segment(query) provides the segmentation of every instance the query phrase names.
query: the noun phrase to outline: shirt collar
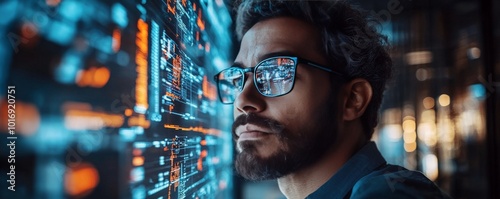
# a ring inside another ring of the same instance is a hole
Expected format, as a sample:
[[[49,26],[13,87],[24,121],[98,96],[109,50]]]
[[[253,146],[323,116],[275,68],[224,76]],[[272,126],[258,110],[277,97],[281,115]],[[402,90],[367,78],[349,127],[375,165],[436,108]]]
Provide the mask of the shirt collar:
[[[386,164],[385,160],[380,153],[376,146],[374,142],[371,141],[363,147],[350,158],[329,180],[318,189],[307,197],[305,199],[320,199],[327,198],[331,199],[336,198],[344,198],[350,191],[356,182],[363,177],[367,175],[374,170],[379,167]]]

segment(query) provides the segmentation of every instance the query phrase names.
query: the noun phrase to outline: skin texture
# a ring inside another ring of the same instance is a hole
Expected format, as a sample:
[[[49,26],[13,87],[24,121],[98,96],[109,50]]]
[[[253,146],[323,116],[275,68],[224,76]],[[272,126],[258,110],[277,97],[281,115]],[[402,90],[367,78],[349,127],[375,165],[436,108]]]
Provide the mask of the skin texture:
[[[253,74],[249,73],[242,92],[236,99],[234,103],[234,112],[235,122],[233,126],[233,134],[239,153],[235,164],[238,171],[243,177],[255,180],[278,178],[280,189],[288,198],[303,198],[313,192],[329,179],[349,158],[356,151],[367,142],[359,118],[363,113],[371,97],[372,93],[370,84],[364,79],[354,79],[342,85],[331,85],[331,78],[336,78],[327,72],[300,63],[297,69],[296,80],[293,90],[288,94],[280,97],[270,98],[260,95],[253,84]],[[320,33],[312,26],[302,21],[286,17],[278,17],[259,22],[244,34],[239,52],[235,60],[235,64],[244,67],[252,67],[265,58],[270,54],[282,52],[283,55],[293,55],[308,59],[327,66],[333,65],[321,51]]]

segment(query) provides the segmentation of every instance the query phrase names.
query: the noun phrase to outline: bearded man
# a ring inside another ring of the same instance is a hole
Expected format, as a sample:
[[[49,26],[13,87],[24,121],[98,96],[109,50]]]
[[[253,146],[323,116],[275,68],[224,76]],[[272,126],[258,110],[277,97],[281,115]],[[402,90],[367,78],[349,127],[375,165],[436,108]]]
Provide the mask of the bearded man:
[[[237,172],[246,179],[253,180],[277,179],[281,192],[288,198],[328,199],[334,198],[448,198],[434,183],[418,172],[406,170],[402,167],[388,164],[370,139],[377,124],[377,117],[387,79],[391,76],[392,62],[386,50],[387,39],[368,23],[363,14],[343,1],[319,1],[245,0],[240,3],[237,10],[236,31],[241,43],[239,51],[233,65],[215,76],[221,101],[234,106],[233,136],[238,150],[235,165]]]

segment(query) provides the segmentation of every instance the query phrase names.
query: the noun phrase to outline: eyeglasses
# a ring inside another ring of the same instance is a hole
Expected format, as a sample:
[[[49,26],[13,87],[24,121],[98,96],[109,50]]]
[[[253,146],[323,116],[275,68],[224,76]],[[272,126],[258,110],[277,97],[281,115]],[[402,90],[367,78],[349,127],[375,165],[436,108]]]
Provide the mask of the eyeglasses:
[[[329,68],[325,67],[303,58],[288,56],[277,56],[275,57],[268,58],[258,63],[255,67],[245,68],[234,66],[223,70],[214,76],[214,78],[217,84],[219,97],[222,103],[227,104],[232,104],[243,89],[246,79],[245,73],[253,72],[254,76],[253,75],[254,84],[260,94],[266,97],[276,97],[288,94],[293,88],[295,81],[295,76],[297,68],[297,64],[300,63],[315,67],[320,69],[343,77],[344,75]]]

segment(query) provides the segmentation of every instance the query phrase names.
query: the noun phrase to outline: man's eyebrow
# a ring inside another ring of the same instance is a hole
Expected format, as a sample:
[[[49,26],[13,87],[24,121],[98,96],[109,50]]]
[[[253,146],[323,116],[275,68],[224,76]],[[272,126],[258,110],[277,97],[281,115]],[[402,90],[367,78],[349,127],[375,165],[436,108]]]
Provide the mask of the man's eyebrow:
[[[295,56],[295,53],[292,52],[288,50],[284,50],[282,51],[278,51],[264,54],[259,56],[258,58],[258,62],[262,61],[263,60],[271,57],[280,56]],[[245,68],[244,64],[240,62],[234,62],[231,67],[236,67]],[[254,67],[252,66],[246,66],[249,67]]]
[[[240,62],[235,62],[230,66],[233,67],[245,68],[243,64]]]
[[[281,50],[283,51],[278,51],[265,54],[261,55],[258,60],[261,61],[268,58],[278,56],[295,56],[295,53],[292,52],[288,50]]]

